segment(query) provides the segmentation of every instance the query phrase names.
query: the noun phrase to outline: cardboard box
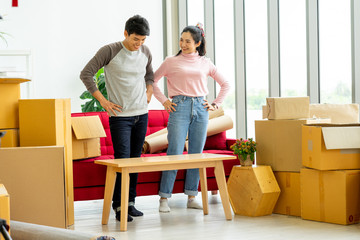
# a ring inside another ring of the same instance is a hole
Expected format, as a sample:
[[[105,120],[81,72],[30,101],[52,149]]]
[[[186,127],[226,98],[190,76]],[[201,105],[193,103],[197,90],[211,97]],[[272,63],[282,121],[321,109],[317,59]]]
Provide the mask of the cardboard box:
[[[359,104],[310,104],[310,115],[311,117],[324,118],[329,118],[331,119],[331,123],[343,124],[354,123],[359,123]]]
[[[305,219],[338,224],[345,224],[343,225],[358,223],[360,218],[360,170],[349,170],[323,171],[303,168],[300,173],[301,189],[301,217]]]
[[[19,117],[20,145],[21,147],[30,146],[64,146],[65,154],[65,177],[68,211],[67,217],[69,217],[68,221],[69,225],[74,224],[74,206],[73,179],[72,156],[72,141],[71,118],[71,108],[70,99],[28,99],[24,100],[19,100]]]
[[[8,193],[4,185],[2,184],[0,184],[0,218],[6,220],[6,222],[9,226],[10,224],[10,198]],[[4,240],[4,239],[0,233],[0,240]]]
[[[10,196],[11,211],[10,214],[12,220],[63,228],[68,227],[67,218],[67,210],[66,197],[64,151],[64,147],[54,146],[46,147],[29,147],[7,148],[0,148],[0,182],[5,185]]]
[[[255,120],[255,139],[257,143],[256,163],[260,165],[270,165],[274,171],[300,172],[302,166],[301,145],[301,141],[302,137],[301,132],[301,126],[304,124],[316,122],[330,122],[330,119],[301,119],[297,120]]]
[[[256,166],[250,167],[234,166],[231,172],[227,183],[230,201],[232,207],[235,214],[249,216],[260,216],[272,214],[275,205],[280,193],[280,189],[275,178],[270,166]]]
[[[288,215],[295,216],[301,216],[300,191],[300,173],[294,172],[274,172],[274,175],[280,188],[281,192],[277,202],[274,208],[273,213]]]
[[[0,139],[1,143],[0,147],[19,147],[19,129],[0,129],[0,132],[6,132],[6,134]]]
[[[88,116],[84,117],[71,117],[72,125],[72,153],[73,159],[82,159],[92,157],[96,157],[101,155],[100,142],[100,137],[106,137],[106,134],[100,119],[99,116]]]
[[[302,164],[306,167],[322,170],[355,169],[360,169],[360,124],[340,124],[336,125],[332,124],[312,124],[302,126]]]
[[[0,77],[0,93],[1,91],[0,98],[1,105],[0,122],[0,129],[9,128],[19,128],[19,112],[18,101],[20,98],[20,83],[31,81],[29,79],[15,78],[6,78]]]
[[[281,119],[291,119],[308,118],[310,117],[309,112],[309,106],[310,104],[309,97],[271,97],[266,99],[266,107],[263,108],[263,118],[266,118],[270,120]]]

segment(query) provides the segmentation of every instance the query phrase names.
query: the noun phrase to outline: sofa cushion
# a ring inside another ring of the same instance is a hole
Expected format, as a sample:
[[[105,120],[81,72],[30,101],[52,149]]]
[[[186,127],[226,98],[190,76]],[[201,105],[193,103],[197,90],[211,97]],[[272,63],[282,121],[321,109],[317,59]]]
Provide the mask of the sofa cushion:
[[[204,148],[204,150],[225,150],[227,149],[226,138],[226,132],[221,132],[221,133],[210,136],[207,137],[206,142]]]
[[[99,186],[103,186],[105,184],[106,172],[106,166],[97,164],[94,163],[95,160],[99,160],[114,159],[113,155],[105,155],[94,158],[74,161],[73,162],[73,180],[74,188],[81,187]]]
[[[148,126],[146,135],[149,135],[158,131],[162,129],[167,127],[168,120],[169,114],[167,111],[163,110],[149,110],[148,117]]]

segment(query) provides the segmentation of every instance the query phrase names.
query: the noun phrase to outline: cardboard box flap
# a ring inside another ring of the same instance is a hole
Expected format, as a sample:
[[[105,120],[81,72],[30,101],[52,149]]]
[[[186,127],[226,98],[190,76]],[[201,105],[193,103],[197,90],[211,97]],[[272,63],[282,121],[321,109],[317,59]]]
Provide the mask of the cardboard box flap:
[[[332,126],[328,127],[322,127],[322,132],[326,148],[327,149],[360,149],[360,128],[359,126],[355,126],[337,127]]]
[[[99,117],[97,116],[88,116],[84,117],[71,117],[72,127],[75,135],[77,139],[85,139],[102,137],[106,137],[106,133],[105,132],[102,124]]]
[[[2,184],[0,184],[0,196],[8,196],[8,193],[4,185]]]
[[[20,78],[13,78],[5,77],[7,78],[1,77],[0,78],[0,84],[15,84],[31,81],[30,79]]]
[[[303,124],[306,126],[323,127],[360,127],[360,124],[356,123],[344,124],[326,123],[310,123],[308,124]]]

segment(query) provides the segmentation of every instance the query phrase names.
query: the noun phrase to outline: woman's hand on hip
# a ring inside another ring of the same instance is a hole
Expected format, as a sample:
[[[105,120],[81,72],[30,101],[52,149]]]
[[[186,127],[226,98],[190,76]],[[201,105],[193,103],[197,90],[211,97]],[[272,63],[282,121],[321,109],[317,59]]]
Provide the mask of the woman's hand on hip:
[[[213,111],[217,109],[212,105],[205,99],[204,98],[204,103],[203,104],[205,109],[206,107],[207,111],[210,111],[208,110]]]

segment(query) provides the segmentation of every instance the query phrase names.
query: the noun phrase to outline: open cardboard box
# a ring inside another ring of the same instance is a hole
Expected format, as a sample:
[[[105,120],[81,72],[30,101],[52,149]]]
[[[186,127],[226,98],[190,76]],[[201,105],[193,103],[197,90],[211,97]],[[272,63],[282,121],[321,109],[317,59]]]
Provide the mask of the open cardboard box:
[[[306,167],[322,170],[356,169],[360,169],[360,124],[307,124],[302,127],[302,164]]]
[[[73,160],[77,159],[81,159],[100,156],[101,155],[100,142],[100,137],[106,137],[106,134],[100,119],[99,116],[88,116],[84,117],[71,117],[72,127],[72,156]]]

